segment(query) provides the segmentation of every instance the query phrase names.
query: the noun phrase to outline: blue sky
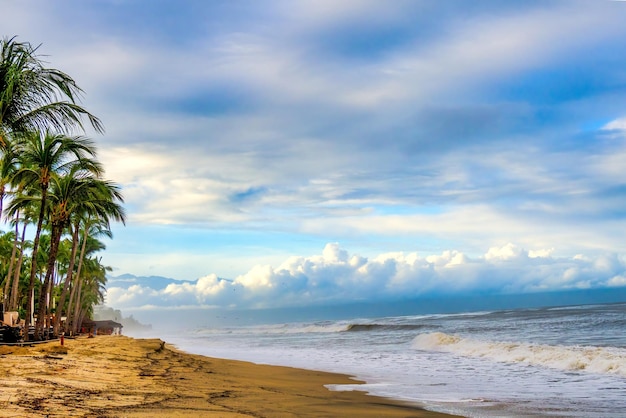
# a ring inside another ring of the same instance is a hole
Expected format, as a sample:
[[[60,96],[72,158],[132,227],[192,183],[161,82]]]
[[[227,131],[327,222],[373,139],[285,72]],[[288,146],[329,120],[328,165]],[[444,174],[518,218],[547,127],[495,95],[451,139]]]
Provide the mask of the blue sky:
[[[108,177],[122,185],[129,214],[127,227],[117,226],[102,261],[115,268],[113,275],[164,276],[184,281],[161,289],[143,281],[132,286],[110,285],[108,303],[121,308],[204,306],[261,307],[386,299],[447,293],[525,292],[626,286],[626,24],[626,4],[612,1],[385,1],[381,0],[217,1],[78,0],[57,2],[25,0],[3,2],[3,34],[36,44],[51,65],[73,76],[86,93],[82,103],[105,122],[106,135],[95,136]]]

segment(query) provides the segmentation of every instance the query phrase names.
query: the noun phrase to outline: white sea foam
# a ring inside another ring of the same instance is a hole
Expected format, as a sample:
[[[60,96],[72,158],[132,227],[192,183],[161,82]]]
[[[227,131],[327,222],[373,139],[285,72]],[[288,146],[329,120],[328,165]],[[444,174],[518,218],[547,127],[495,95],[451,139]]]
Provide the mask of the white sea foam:
[[[290,330],[290,332],[311,333],[330,333],[341,332],[345,331],[349,329],[350,325],[349,323],[336,323],[334,324],[315,325],[311,325],[295,328]]]
[[[484,358],[500,362],[517,363],[522,363],[564,370],[579,371],[626,376],[626,350],[612,347],[555,346],[514,342],[483,341],[437,332],[417,335],[412,342],[412,348],[427,351],[447,352],[458,355]]]
[[[335,333],[349,330],[351,324],[347,322],[326,322],[328,323],[298,324],[283,324],[261,325],[245,327],[221,328],[222,329],[215,328],[199,329],[195,331],[195,335],[227,334],[242,335],[250,335],[257,334],[261,335],[280,334],[295,334],[318,333]]]

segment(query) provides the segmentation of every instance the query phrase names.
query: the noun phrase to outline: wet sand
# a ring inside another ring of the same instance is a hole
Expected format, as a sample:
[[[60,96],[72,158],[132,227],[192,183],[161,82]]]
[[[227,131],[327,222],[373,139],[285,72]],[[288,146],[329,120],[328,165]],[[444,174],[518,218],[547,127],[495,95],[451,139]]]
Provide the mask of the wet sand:
[[[122,336],[98,336],[94,338],[67,339],[62,347],[58,341],[28,347],[0,346],[0,416],[7,417],[269,417],[447,417],[447,415],[422,410],[413,405],[368,395],[363,392],[335,392],[323,387],[328,384],[354,384],[355,380],[343,375],[196,356],[178,351],[157,339],[134,339]]]

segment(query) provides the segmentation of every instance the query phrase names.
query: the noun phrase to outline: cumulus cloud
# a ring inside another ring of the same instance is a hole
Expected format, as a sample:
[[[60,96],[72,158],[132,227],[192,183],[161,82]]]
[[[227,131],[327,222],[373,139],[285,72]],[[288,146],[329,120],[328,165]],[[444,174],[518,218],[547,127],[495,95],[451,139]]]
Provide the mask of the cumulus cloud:
[[[214,306],[236,308],[261,308],[314,305],[328,303],[340,304],[361,301],[387,301],[429,296],[471,294],[477,292],[491,294],[615,287],[626,285],[626,259],[616,255],[605,255],[594,257],[559,258],[551,256],[552,249],[528,250],[510,243],[500,247],[492,247],[482,256],[472,258],[458,251],[445,251],[440,254],[422,255],[415,253],[389,253],[369,258],[350,253],[335,243],[328,243],[319,255],[290,257],[278,266],[260,265],[233,279],[220,278],[214,273],[190,282],[173,281],[162,289],[150,289],[148,279],[142,285],[132,284],[127,286],[117,281],[108,289],[107,302],[112,306],[137,309],[146,306],[190,307]]]

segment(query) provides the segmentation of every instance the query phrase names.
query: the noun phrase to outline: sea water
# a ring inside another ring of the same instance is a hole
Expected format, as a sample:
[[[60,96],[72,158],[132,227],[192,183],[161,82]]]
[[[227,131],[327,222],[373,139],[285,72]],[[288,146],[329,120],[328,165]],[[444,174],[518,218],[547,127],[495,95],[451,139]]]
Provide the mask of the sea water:
[[[228,327],[202,327],[186,335],[167,339],[183,350],[209,356],[242,360],[265,364],[282,365],[348,374],[366,383],[362,385],[328,385],[331,390],[367,390],[370,394],[410,401],[431,410],[473,417],[626,417],[626,304],[597,305],[440,315],[407,316]]]

